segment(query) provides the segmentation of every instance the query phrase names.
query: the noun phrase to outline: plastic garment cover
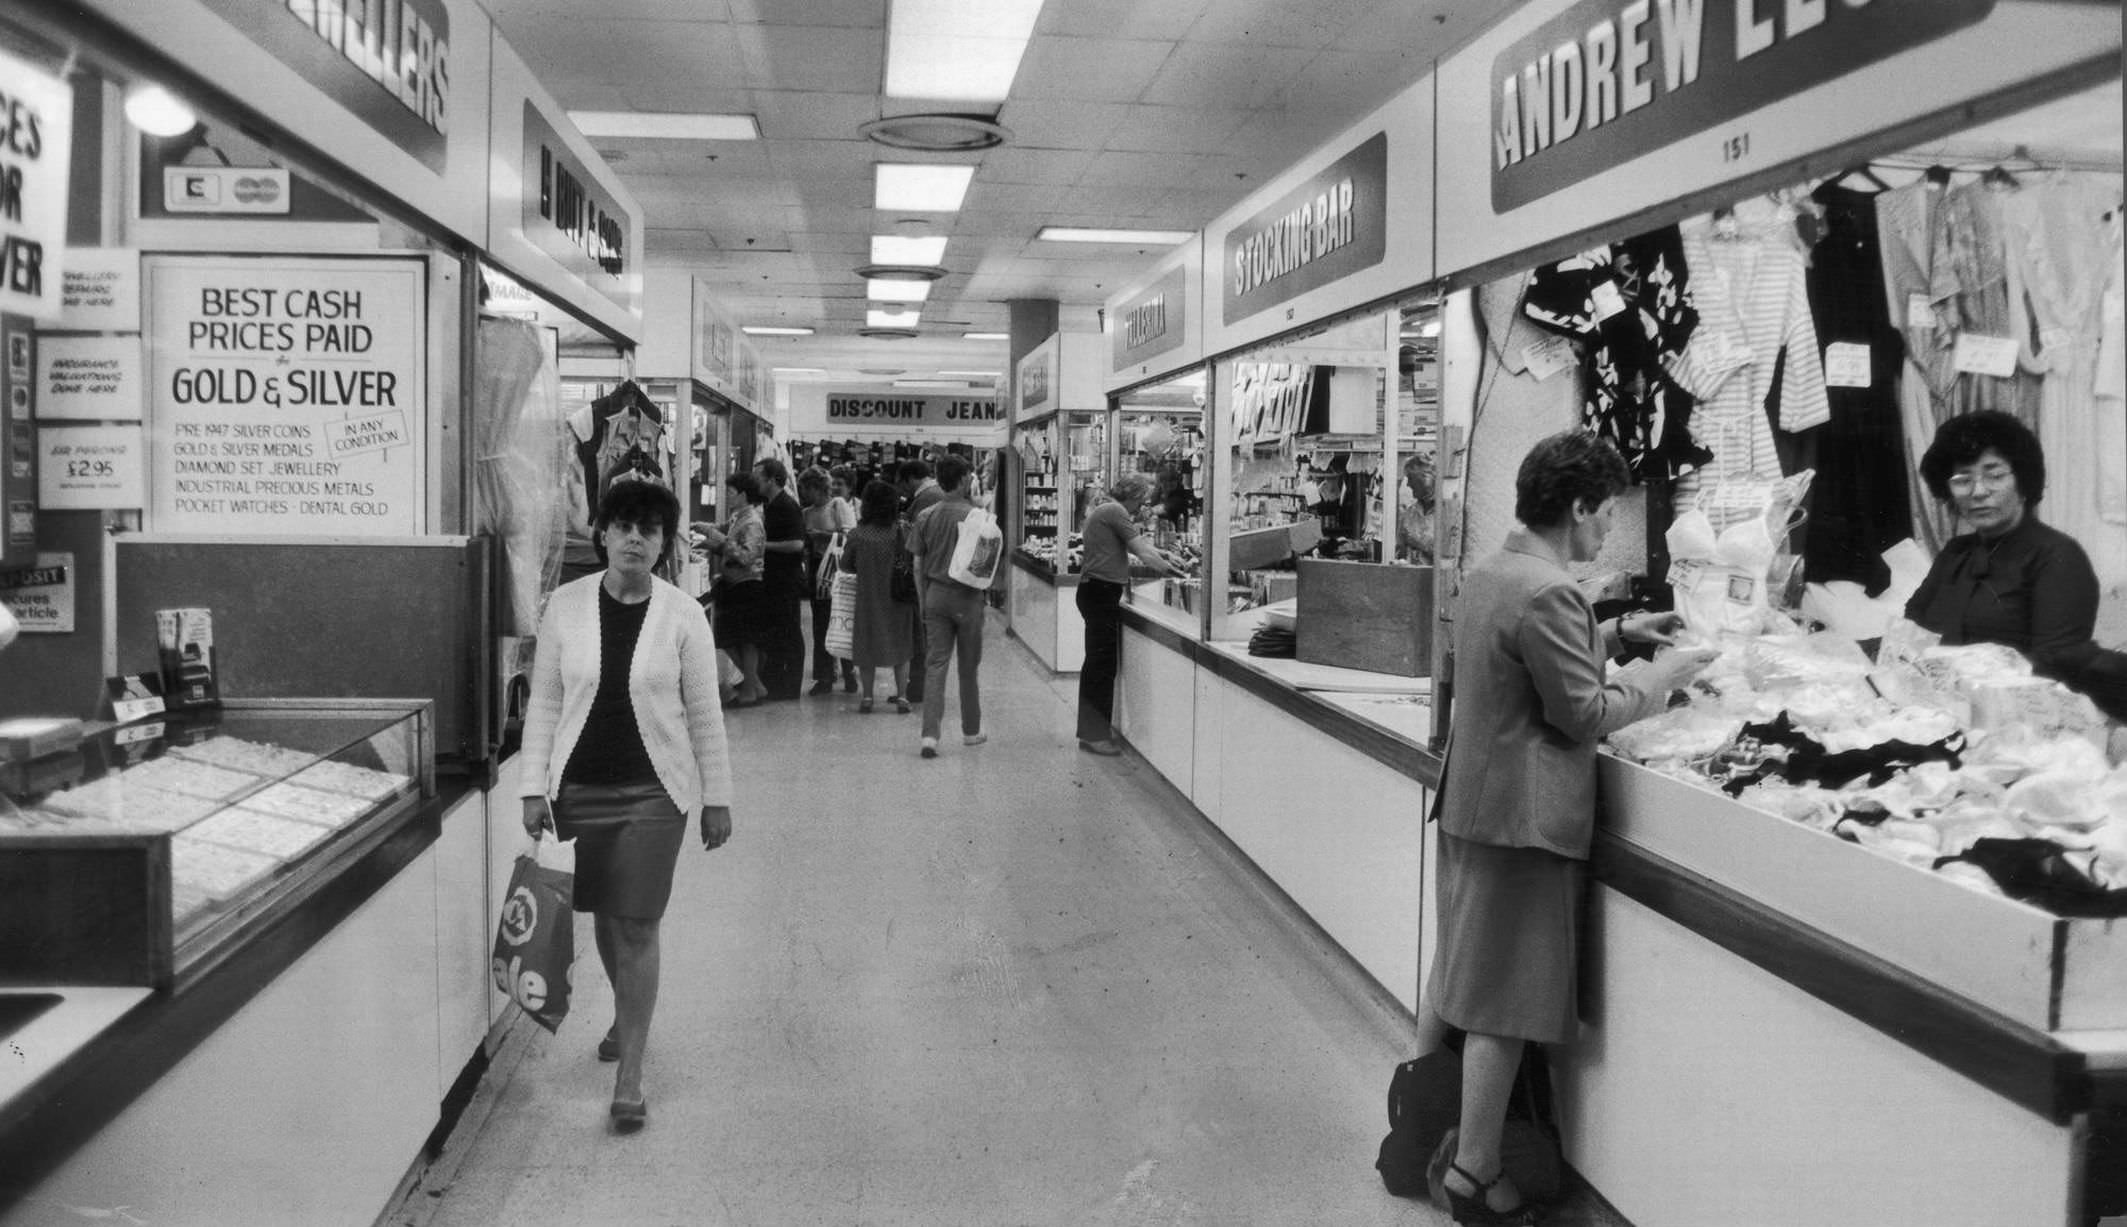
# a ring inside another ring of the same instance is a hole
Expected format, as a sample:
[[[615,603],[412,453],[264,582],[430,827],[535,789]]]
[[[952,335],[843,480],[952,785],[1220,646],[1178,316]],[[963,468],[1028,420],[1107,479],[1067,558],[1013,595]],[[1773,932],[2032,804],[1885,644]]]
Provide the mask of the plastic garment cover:
[[[503,623],[520,636],[536,635],[541,605],[558,579],[567,508],[563,498],[571,459],[568,437],[560,422],[558,372],[547,359],[547,340],[538,326],[520,320],[486,319],[480,321],[473,392],[477,452],[475,474],[478,530],[500,541],[509,605]]]

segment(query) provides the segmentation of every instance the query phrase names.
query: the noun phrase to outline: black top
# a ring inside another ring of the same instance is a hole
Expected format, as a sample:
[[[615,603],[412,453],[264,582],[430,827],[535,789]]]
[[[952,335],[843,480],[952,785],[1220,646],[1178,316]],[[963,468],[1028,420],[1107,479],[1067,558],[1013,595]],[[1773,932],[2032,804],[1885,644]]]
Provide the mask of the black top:
[[[782,491],[763,506],[763,518],[766,541],[771,544],[788,541],[803,541],[806,537],[802,507],[788,491]],[[803,553],[771,550],[764,554],[762,577],[770,592],[787,596],[799,594],[803,588],[805,557]]]
[[[630,698],[629,675],[632,658],[651,603],[647,600],[629,605],[614,598],[601,582],[599,589],[600,649],[600,681],[590,712],[562,776],[565,783],[615,786],[655,782],[657,778],[642,739]]]
[[[1949,540],[1904,610],[1908,618],[1943,637],[1945,644],[1997,643],[2016,648],[2031,659],[2035,674],[2061,681],[2085,693],[2115,717],[2127,710],[2127,654],[2102,649],[2091,639],[2101,591],[2086,553],[2074,539],[2027,514],[2018,526],[1991,542],[1973,533]]]

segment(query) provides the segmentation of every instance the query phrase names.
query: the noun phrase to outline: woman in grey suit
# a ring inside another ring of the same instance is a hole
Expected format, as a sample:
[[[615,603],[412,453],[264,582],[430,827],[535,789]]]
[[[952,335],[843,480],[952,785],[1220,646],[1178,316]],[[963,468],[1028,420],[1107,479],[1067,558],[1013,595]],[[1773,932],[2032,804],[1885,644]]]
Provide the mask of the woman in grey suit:
[[[1455,705],[1437,812],[1441,824],[1437,902],[1440,938],[1427,993],[1440,1020],[1467,1033],[1462,1052],[1463,1087],[1457,1147],[1442,1181],[1459,1224],[1533,1223],[1536,1213],[1501,1171],[1500,1143],[1506,1106],[1526,1042],[1564,1042],[1575,1029],[1577,920],[1594,823],[1596,744],[1603,736],[1663,709],[1669,693],[1698,675],[1715,653],[1669,650],[1625,679],[1606,679],[1605,662],[1627,642],[1668,645],[1682,621],[1672,613],[1639,613],[1601,624],[1567,567],[1597,557],[1610,525],[1614,498],[1630,483],[1627,467],[1614,448],[1591,433],[1575,431],[1544,438],[1524,458],[1516,477],[1516,515],[1523,527],[1466,574],[1458,602]]]

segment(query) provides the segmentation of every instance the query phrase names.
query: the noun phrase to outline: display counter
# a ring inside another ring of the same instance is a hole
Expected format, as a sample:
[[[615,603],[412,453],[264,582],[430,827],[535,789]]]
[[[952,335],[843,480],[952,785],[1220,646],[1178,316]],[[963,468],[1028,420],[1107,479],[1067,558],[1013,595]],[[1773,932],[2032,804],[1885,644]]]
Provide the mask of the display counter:
[[[429,704],[327,701],[233,703],[216,716],[115,729],[90,739],[88,756],[110,755],[71,787],[15,799],[0,845],[0,865],[48,883],[31,904],[14,887],[0,893],[11,954],[0,1009],[10,1060],[0,1066],[0,1223],[66,1221],[61,1208],[121,1206],[145,1222],[281,1221],[373,1223],[446,1115],[452,1090],[476,1074],[489,1020],[485,989],[487,808],[479,780],[435,778],[427,738]],[[308,844],[254,816],[329,782],[363,804]],[[244,851],[205,837],[277,841],[271,867],[200,891],[206,860],[179,840]],[[37,927],[67,943],[100,938],[116,956],[58,967],[33,964],[20,950],[37,944]],[[182,825],[160,794],[188,784],[227,786],[210,811]],[[50,877],[50,856],[95,854],[71,881]],[[77,891],[70,913],[52,892],[58,880]],[[248,783],[190,768],[257,775]]]
[[[1006,572],[1008,632],[1027,646],[1044,667],[1059,673],[1076,673],[1084,662],[1084,622],[1075,602],[1079,575],[1060,572],[1041,559],[1021,550],[1014,550]]]

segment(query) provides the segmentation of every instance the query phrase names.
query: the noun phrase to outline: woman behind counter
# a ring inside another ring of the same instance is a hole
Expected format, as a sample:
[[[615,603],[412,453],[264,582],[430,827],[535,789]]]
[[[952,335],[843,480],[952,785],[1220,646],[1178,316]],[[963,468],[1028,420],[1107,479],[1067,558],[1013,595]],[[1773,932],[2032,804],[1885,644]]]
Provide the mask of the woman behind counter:
[[[1668,694],[1703,670],[1713,651],[1663,653],[1628,679],[1606,679],[1604,662],[1626,642],[1666,644],[1682,622],[1674,613],[1639,613],[1601,625],[1567,565],[1597,558],[1610,525],[1614,498],[1629,485],[1629,470],[1614,448],[1591,433],[1575,431],[1543,438],[1523,459],[1516,478],[1516,517],[1525,527],[1466,574],[1459,600],[1456,633],[1457,692],[1436,813],[1441,824],[1437,912],[1441,940],[1426,991],[1437,1019],[1467,1033],[1462,1050],[1463,1087],[1456,1147],[1438,1178],[1457,1224],[1533,1223],[1536,1213],[1502,1170],[1501,1141],[1506,1107],[1527,1041],[1558,1044],[1572,1038],[1576,1025],[1576,958],[1584,869],[1594,830],[1597,743],[1603,736],[1663,709]]]
[[[689,816],[697,815],[704,848],[716,849],[730,838],[731,773],[718,693],[717,643],[697,603],[652,572],[669,555],[681,513],[672,491],[650,481],[622,481],[609,488],[596,515],[594,543],[607,562],[605,571],[556,588],[541,620],[520,768],[524,828],[537,841],[547,829],[577,843],[573,907],[593,914],[597,950],[615,994],[615,1022],[597,1048],[600,1059],[618,1062],[609,1116],[616,1131],[633,1132],[647,1121],[642,1062],[659,983],[660,927]]]
[[[1920,463],[1921,476],[1929,491],[1973,531],[1949,539],[1904,609],[1907,617],[1952,645],[1993,642],[2015,648],[2030,659],[2034,672],[2086,693],[2113,718],[2127,720],[2127,654],[2100,648],[2092,638],[2100,597],[2099,582],[2085,552],[2073,538],[2040,522],[2034,513],[2046,490],[2046,462],[2037,436],[2012,415],[1996,411],[1976,411],[1945,420]]]
[[[1120,601],[1129,581],[1133,558],[1167,576],[1175,573],[1136,522],[1155,485],[1150,474],[1134,472],[1121,475],[1108,489],[1108,500],[1090,511],[1082,528],[1083,566],[1075,601],[1084,621],[1085,656],[1079,679],[1077,734],[1080,748],[1100,756],[1120,755],[1112,723],[1114,686],[1120,658]]]

